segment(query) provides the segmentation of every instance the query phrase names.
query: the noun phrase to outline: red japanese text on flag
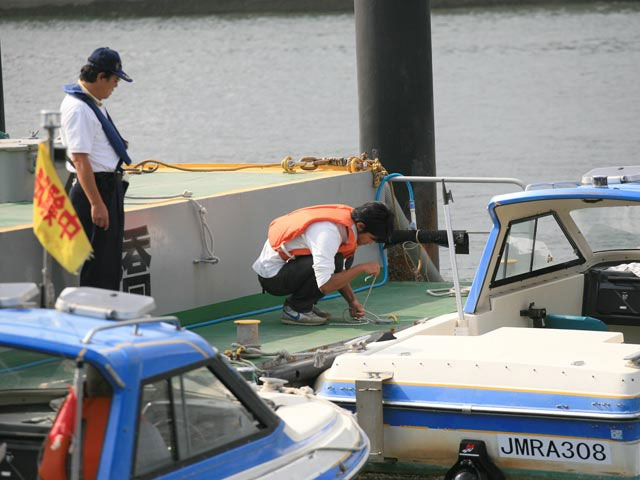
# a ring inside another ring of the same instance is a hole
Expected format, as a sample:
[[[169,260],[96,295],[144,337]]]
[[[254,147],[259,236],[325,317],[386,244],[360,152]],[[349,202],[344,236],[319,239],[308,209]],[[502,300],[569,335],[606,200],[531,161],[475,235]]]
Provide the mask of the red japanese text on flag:
[[[44,143],[40,143],[37,157],[33,204],[33,227],[34,233],[45,249],[70,273],[77,273],[79,269],[92,252],[92,248],[79,219],[68,197],[52,164],[48,146]]]

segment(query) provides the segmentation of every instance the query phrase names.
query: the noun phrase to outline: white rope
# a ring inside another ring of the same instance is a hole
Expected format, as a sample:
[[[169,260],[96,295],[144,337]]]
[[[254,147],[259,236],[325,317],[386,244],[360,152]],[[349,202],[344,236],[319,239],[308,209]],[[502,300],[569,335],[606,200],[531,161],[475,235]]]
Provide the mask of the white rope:
[[[248,360],[247,357],[253,358],[262,357],[277,357],[272,361],[276,364],[280,364],[283,360],[287,362],[299,358],[312,358],[314,367],[321,368],[325,366],[329,357],[331,354],[344,352],[352,349],[352,345],[342,345],[325,349],[318,349],[314,351],[306,352],[299,352],[294,355],[285,350],[281,350],[276,352],[266,352],[262,350],[260,345],[254,344],[249,344],[245,345],[237,343],[231,343],[234,350],[232,357],[226,355],[231,362],[246,363],[255,368],[258,373],[264,373],[265,371],[260,369]]]
[[[134,196],[126,195],[125,199],[142,200],[167,200],[177,198],[185,198],[194,204],[197,212],[200,224],[200,234],[204,252],[204,256],[193,260],[194,264],[202,263],[217,264],[221,259],[214,254],[214,247],[215,243],[213,234],[207,222],[206,216],[207,212],[206,208],[201,204],[192,198],[193,192],[186,190],[180,194],[161,196]]]
[[[188,190],[184,190],[181,194],[168,195],[164,196],[143,196],[125,195],[124,199],[128,200],[126,205],[149,205],[151,202],[134,202],[128,201],[131,200],[170,200],[178,198],[189,198],[193,196],[193,192]],[[156,203],[162,203],[161,201]]]
[[[405,260],[408,265],[412,271],[415,281],[421,281],[424,279],[421,273],[422,267],[422,261],[420,257],[420,251],[423,247],[418,241],[418,235],[420,231],[418,228],[416,231],[415,243],[414,241],[404,241],[401,246]],[[416,266],[413,261],[412,256],[418,257],[418,263]],[[427,277],[427,281],[429,280]]]
[[[262,375],[266,374],[266,370],[264,370],[258,367],[252,362],[249,360],[241,358],[236,359],[232,359],[226,355],[227,360],[233,365],[247,367],[253,370],[255,374]]]
[[[169,195],[163,196],[139,196],[125,195],[125,199],[144,200],[161,200],[177,198],[189,198],[193,196],[193,192],[185,190],[180,194]]]
[[[220,261],[219,257],[214,255],[214,249],[215,243],[213,234],[207,222],[206,217],[207,211],[205,207],[195,200],[190,198],[189,201],[195,205],[199,220],[200,220],[200,234],[205,256],[193,260],[194,264],[203,263],[216,264]]]
[[[351,309],[347,308],[342,311],[342,321],[338,322],[329,323],[328,326],[353,326],[366,325],[371,323],[380,324],[389,324],[394,323],[393,318],[383,319],[376,314],[365,309],[365,314],[363,317],[347,319],[347,314]],[[370,275],[365,278],[365,283],[369,278],[373,277],[363,304],[363,308],[365,307],[371,294],[373,288],[377,279],[377,275],[374,276]]]
[[[294,357],[286,350],[282,350],[275,352],[266,352],[261,349],[261,345],[257,344],[248,344],[244,345],[239,343],[231,343],[232,347],[235,349],[243,349],[238,355],[246,355],[262,357],[263,356],[275,356],[277,360],[284,359],[288,361]]]
[[[450,288],[428,289],[427,288],[426,293],[435,297],[450,297],[455,296],[456,292],[455,287]],[[467,296],[470,292],[471,287],[461,287],[460,292],[461,296]]]

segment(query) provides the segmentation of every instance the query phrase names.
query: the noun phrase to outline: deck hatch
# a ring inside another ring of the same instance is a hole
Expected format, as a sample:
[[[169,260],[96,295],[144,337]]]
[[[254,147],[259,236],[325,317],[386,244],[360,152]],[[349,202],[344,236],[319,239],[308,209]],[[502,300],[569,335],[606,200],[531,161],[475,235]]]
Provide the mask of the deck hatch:
[[[69,287],[64,289],[56,301],[55,308],[59,311],[96,318],[116,320],[128,320],[143,317],[155,308],[155,300],[151,297],[128,293],[112,291],[89,287]]]

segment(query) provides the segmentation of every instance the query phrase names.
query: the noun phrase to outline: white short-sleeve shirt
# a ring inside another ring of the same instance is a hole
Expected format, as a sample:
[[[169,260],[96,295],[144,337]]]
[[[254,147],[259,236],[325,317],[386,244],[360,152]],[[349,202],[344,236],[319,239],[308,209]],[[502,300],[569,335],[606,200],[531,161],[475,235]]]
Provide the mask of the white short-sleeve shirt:
[[[313,267],[318,287],[320,287],[329,281],[335,270],[335,257],[341,244],[346,243],[348,239],[346,227],[327,221],[312,223],[303,234],[284,244],[285,248],[289,251],[302,248],[309,249],[313,257]],[[252,267],[257,274],[264,278],[273,278],[286,263],[272,247],[267,239],[259,257],[254,263]],[[357,236],[357,231],[354,224],[353,229]]]
[[[114,172],[119,162],[119,157],[109,142],[100,122],[91,108],[83,101],[70,95],[66,95],[61,104],[61,125],[60,132],[63,144],[67,147],[68,157],[73,153],[85,153],[89,155],[89,162],[94,172]],[[105,105],[98,107],[106,117],[107,113]]]

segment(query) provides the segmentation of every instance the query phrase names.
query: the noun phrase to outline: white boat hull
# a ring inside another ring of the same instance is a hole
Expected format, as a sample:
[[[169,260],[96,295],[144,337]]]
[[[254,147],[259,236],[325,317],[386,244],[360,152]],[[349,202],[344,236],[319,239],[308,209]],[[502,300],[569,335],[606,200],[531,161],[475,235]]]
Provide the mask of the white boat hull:
[[[611,332],[503,328],[478,336],[446,335],[447,318],[431,320],[396,334],[397,339],[367,345],[366,351],[341,355],[316,383],[317,395],[355,411],[359,380],[382,379],[383,441],[381,459],[417,464],[443,474],[457,461],[461,441],[467,439],[484,441],[491,461],[509,478],[522,479],[529,475],[540,475],[544,478],[622,478],[631,479],[640,478],[640,370],[624,360],[639,347],[621,343],[622,334]],[[572,349],[559,347],[571,341]]]
[[[540,418],[522,417],[509,418],[507,422],[503,416],[488,417],[476,415],[421,411],[385,406],[384,427],[384,457],[388,460],[429,466],[437,475],[445,472],[456,462],[460,442],[467,439],[484,441],[492,461],[508,478],[521,479],[528,475],[546,475],[541,478],[556,478],[553,474],[562,474],[562,478],[621,478],[632,479],[640,477],[640,446],[637,437],[626,441],[619,441],[608,438],[586,437],[530,432],[525,431],[533,425],[546,422]],[[619,430],[638,430],[638,421],[628,424],[581,421],[583,429],[606,434]],[[564,421],[551,420],[554,431],[563,431]],[[484,430],[481,426],[487,422],[502,430]],[[347,409],[349,404],[338,403]]]

